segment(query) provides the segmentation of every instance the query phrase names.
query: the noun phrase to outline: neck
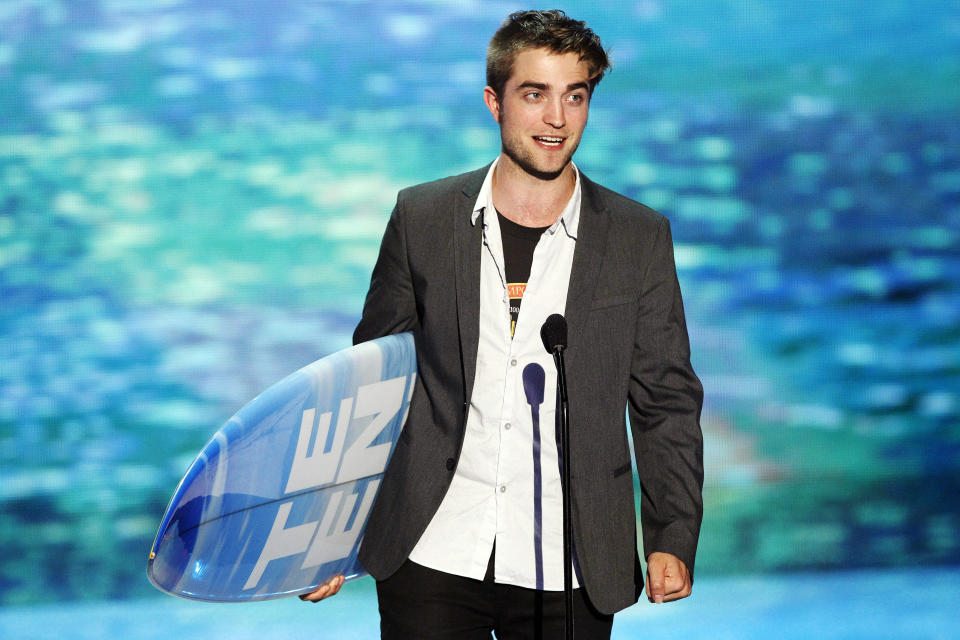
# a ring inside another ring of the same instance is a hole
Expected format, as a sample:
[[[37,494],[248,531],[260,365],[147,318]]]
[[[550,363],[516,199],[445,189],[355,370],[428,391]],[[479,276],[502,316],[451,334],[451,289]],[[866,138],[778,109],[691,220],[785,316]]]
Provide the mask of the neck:
[[[494,171],[492,187],[494,205],[501,215],[518,224],[530,227],[543,227],[552,225],[561,215],[575,188],[576,176],[572,164],[568,163],[555,179],[542,179],[531,175],[515,164],[509,157],[501,153],[497,166]]]

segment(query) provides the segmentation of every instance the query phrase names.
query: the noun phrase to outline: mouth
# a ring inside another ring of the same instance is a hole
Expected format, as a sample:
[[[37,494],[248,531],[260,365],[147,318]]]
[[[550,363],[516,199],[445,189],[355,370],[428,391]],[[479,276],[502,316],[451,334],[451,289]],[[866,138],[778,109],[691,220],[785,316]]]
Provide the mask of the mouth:
[[[565,137],[553,136],[533,136],[533,139],[539,144],[547,148],[558,148],[562,146],[566,139]]]

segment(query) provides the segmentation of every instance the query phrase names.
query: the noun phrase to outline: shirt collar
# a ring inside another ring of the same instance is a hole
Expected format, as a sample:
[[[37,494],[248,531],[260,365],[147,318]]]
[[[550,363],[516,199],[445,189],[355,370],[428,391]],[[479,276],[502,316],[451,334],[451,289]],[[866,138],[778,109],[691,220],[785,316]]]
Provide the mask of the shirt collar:
[[[562,226],[568,236],[576,241],[582,199],[580,174],[575,164],[571,162],[575,175],[575,188],[571,197],[557,221],[547,229],[545,233],[552,235]],[[486,208],[494,212],[492,197],[492,182],[494,171],[499,161],[499,156],[490,166],[478,195],[471,217],[471,224],[476,225],[477,220]]]

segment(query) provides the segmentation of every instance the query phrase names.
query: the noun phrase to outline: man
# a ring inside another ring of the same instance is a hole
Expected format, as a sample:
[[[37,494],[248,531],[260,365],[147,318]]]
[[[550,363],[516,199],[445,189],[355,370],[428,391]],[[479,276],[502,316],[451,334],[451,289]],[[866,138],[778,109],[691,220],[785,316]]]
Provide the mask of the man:
[[[586,124],[592,92],[609,65],[598,37],[583,24],[555,11],[513,13],[490,41],[484,101],[501,130],[502,150],[492,166],[402,191],[387,227],[354,343],[409,329],[415,335],[419,374],[406,425],[387,470],[359,552],[362,563],[377,580],[383,638],[465,638],[560,637],[563,627],[563,570],[559,455],[554,435],[556,371],[538,333],[547,315],[564,313],[570,331],[566,359],[569,390],[576,637],[609,638],[613,613],[637,601],[643,582],[637,550],[633,488],[624,414],[629,413],[642,489],[641,515],[649,600],[659,603],[689,596],[702,511],[702,439],[699,424],[703,390],[689,363],[689,348],[668,223],[660,214],[591,182],[570,162]],[[303,599],[315,601],[336,593],[343,582],[339,577]]]

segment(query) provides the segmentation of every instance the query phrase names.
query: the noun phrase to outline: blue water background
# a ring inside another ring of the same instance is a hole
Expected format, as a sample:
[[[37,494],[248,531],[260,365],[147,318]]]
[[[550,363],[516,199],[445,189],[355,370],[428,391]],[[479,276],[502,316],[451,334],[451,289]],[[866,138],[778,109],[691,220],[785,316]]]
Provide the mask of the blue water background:
[[[85,604],[127,620],[142,609],[187,606],[158,600],[144,575],[147,552],[167,501],[184,471],[214,430],[248,400],[284,375],[349,343],[389,211],[403,186],[481,166],[498,153],[497,129],[480,101],[486,40],[515,2],[397,2],[8,0],[0,3],[0,599],[8,620],[57,621],[44,604],[54,591],[82,619]],[[706,514],[698,562],[697,606],[720,607],[730,584],[760,593],[820,577],[839,591],[850,576],[878,625],[869,637],[940,637],[894,634],[888,616],[914,611],[939,624],[960,562],[960,54],[960,6],[955,2],[638,1],[560,4],[595,27],[612,51],[614,70],[598,87],[577,163],[586,174],[670,217],[696,368],[705,383]],[[890,609],[886,584],[906,576],[939,576],[924,603]],[[776,611],[790,622],[818,614],[819,596]],[[375,616],[365,599],[361,616]]]
[[[960,596],[960,570],[944,569],[861,571],[826,574],[786,574],[735,578],[707,577],[696,585],[696,598],[655,606],[644,601],[615,616],[612,640],[641,638],[669,640],[677,637],[720,640],[807,640],[811,637],[826,640],[894,639],[899,640],[956,640],[960,635],[955,616],[955,604]],[[87,604],[47,604],[0,610],[0,635],[9,640],[95,640],[120,637],[132,640],[160,640],[170,638],[201,638],[205,640],[268,640],[318,636],[366,640],[380,637],[372,579],[350,584],[335,598],[315,605],[292,599],[239,605],[198,603],[170,598],[115,601]]]

